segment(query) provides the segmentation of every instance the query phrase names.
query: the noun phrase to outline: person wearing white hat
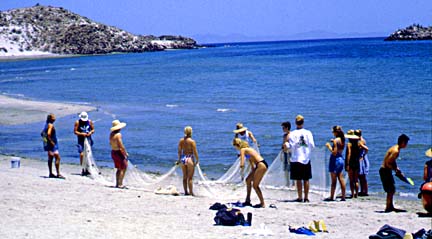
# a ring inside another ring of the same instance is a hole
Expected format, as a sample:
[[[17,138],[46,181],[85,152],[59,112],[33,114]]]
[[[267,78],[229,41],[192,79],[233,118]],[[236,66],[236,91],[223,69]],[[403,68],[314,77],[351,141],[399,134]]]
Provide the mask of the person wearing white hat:
[[[84,153],[83,153],[85,137],[89,142],[90,146],[94,145],[93,144],[93,141],[91,137],[91,136],[95,131],[93,123],[89,118],[87,112],[81,112],[79,115],[79,119],[75,121],[74,130],[74,134],[77,135],[77,142],[78,152],[80,155],[80,165],[83,166],[83,157]],[[89,172],[87,168],[82,168],[81,176],[89,175]]]
[[[115,168],[117,168],[116,177],[116,188],[127,188],[123,185],[123,181],[128,165],[128,157],[129,155],[126,150],[122,141],[122,136],[120,130],[126,126],[126,123],[121,122],[118,120],[114,120],[112,123],[110,138],[109,138],[112,151],[111,150],[111,155],[114,162]]]

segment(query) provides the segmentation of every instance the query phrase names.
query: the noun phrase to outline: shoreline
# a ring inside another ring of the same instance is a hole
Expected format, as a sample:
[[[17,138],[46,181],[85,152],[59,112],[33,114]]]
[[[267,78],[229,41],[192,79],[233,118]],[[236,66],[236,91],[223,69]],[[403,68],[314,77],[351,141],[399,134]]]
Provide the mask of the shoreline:
[[[0,197],[4,203],[0,207],[0,213],[5,216],[0,218],[0,223],[5,226],[0,233],[0,238],[20,238],[24,237],[35,238],[77,238],[85,235],[90,238],[146,237],[153,238],[257,238],[251,233],[258,231],[264,223],[268,233],[272,233],[275,238],[289,237],[294,238],[304,238],[304,236],[288,232],[288,226],[298,227],[305,226],[312,220],[324,220],[330,233],[317,233],[317,238],[346,238],[347,233],[358,238],[365,238],[377,232],[384,223],[414,233],[422,228],[431,229],[431,218],[420,217],[415,213],[424,212],[420,201],[396,200],[396,206],[408,210],[404,213],[381,213],[384,207],[385,199],[373,197],[353,199],[342,202],[319,202],[313,194],[310,203],[283,202],[287,198],[294,198],[296,193],[291,191],[263,190],[268,208],[258,209],[248,207],[240,208],[243,214],[253,213],[252,227],[214,226],[213,218],[217,212],[207,209],[215,202],[227,203],[243,199],[245,190],[244,186],[230,194],[219,198],[157,195],[153,191],[132,187],[127,190],[116,189],[108,185],[103,185],[90,178],[79,176],[80,169],[79,165],[61,164],[61,172],[67,180],[47,178],[48,173],[46,162],[35,159],[21,158],[21,168],[10,168],[10,156],[0,155],[0,167],[3,171],[0,175],[0,185],[4,192]],[[103,174],[113,172],[111,168],[102,169]],[[257,202],[256,194],[252,191],[252,201]],[[59,223],[51,223],[48,231],[45,224],[49,221]],[[278,208],[269,208],[269,204],[275,204]],[[177,187],[181,193],[182,189]]]
[[[15,98],[3,95],[0,95],[0,125],[15,125],[32,123],[45,121],[47,114],[54,113],[58,118],[63,117],[68,115],[77,114],[83,111],[91,112],[97,109],[96,107],[83,105],[51,102],[28,100]]]

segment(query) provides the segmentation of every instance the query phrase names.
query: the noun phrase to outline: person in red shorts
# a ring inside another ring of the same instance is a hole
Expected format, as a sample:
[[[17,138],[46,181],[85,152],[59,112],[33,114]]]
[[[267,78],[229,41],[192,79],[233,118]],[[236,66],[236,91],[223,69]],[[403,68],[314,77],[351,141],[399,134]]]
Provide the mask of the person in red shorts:
[[[112,124],[110,136],[110,144],[112,149],[111,154],[112,158],[114,162],[115,168],[117,168],[116,177],[116,187],[121,189],[127,188],[123,185],[123,181],[128,165],[128,154],[123,144],[122,140],[122,136],[120,132],[122,128],[126,127],[126,123],[123,123],[118,120],[113,120]]]

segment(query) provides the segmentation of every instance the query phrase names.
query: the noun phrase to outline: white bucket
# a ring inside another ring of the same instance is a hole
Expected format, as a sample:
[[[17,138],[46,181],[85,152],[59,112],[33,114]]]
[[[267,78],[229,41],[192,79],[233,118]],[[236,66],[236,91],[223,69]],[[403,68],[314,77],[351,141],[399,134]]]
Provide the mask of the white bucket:
[[[11,168],[20,168],[20,157],[11,157]]]

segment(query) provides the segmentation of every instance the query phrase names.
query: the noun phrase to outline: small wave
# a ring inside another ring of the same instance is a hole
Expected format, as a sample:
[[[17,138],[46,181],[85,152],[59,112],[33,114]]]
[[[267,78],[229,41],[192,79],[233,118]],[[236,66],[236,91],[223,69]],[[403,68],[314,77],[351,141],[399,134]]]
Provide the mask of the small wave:
[[[24,94],[20,94],[6,93],[2,93],[3,95],[17,98],[25,98]]]
[[[45,70],[46,73],[51,72],[50,70]]]
[[[408,193],[402,192],[400,192],[399,195],[401,197],[416,198],[417,198],[417,194],[409,192]]]
[[[166,104],[165,106],[169,108],[176,108],[179,106],[175,104]]]
[[[77,69],[73,68],[70,68],[70,71],[75,71]]]
[[[215,111],[220,112],[231,112],[234,110],[231,109],[219,108]]]

